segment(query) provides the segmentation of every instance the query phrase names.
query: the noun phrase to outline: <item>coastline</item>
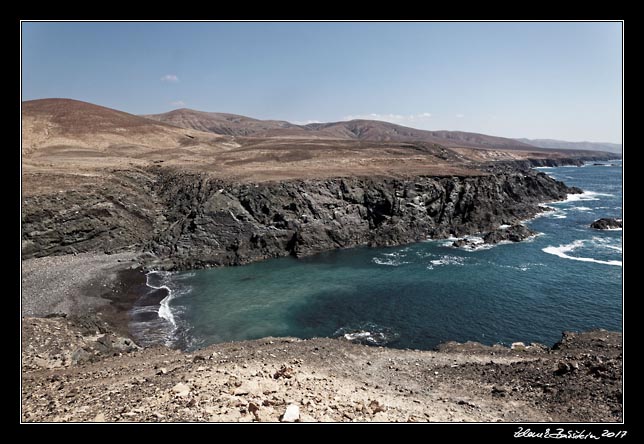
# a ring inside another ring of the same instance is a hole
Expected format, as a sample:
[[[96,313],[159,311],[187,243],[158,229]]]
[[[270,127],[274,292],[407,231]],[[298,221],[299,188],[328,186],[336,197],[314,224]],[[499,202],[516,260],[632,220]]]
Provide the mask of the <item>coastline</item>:
[[[539,344],[515,344],[511,347],[482,345],[478,343],[444,343],[434,351],[404,350],[355,344],[342,338],[318,338],[306,340],[285,337],[220,343],[189,353],[159,345],[142,349],[112,332],[123,334],[128,309],[135,300],[132,290],[145,286],[145,274],[130,262],[118,262],[115,256],[99,254],[80,257],[92,266],[83,268],[85,288],[93,289],[94,308],[100,315],[99,321],[74,307],[70,316],[47,318],[22,317],[22,422],[282,422],[287,409],[297,409],[296,422],[618,422],[622,421],[622,333],[601,330],[582,333],[565,333],[561,341],[550,348]],[[57,258],[59,267],[66,264],[79,273],[77,256]],[[102,287],[115,279],[124,279],[121,286]],[[53,298],[50,306],[61,307],[60,300]],[[570,408],[570,399],[575,399],[574,409]]]
[[[94,253],[81,253],[74,255],[50,256],[22,260],[21,297],[21,317],[43,317],[55,315],[78,316],[97,314],[121,335],[129,336],[129,323],[128,314],[134,303],[142,294],[142,287],[145,287],[145,276],[137,259],[138,254],[130,251],[116,254]]]
[[[23,370],[23,421],[248,421],[279,422],[288,406],[300,406],[299,422],[316,421],[591,421],[614,422],[622,420],[622,333],[599,331],[564,335],[562,342],[551,348],[536,344],[516,344],[511,348],[470,343],[445,343],[436,351],[401,350],[359,345],[342,339],[265,338],[254,341],[224,342],[189,353],[160,346],[137,349],[111,332],[130,337],[129,314],[135,303],[148,291],[144,269],[147,257],[140,250],[114,254],[92,253],[26,259],[22,262]],[[75,317],[94,313],[108,325],[107,330],[93,330]],[[145,298],[147,303],[163,299],[161,290]],[[61,312],[68,317],[33,318]],[[75,359],[95,352],[89,360]],[[111,346],[101,350],[108,336]],[[575,409],[570,409],[570,399],[575,399]],[[62,365],[56,356],[65,355]],[[91,401],[99,396],[102,403]]]
[[[22,264],[22,317],[43,317],[55,315],[82,316],[88,314],[95,314],[115,332],[126,337],[133,337],[132,324],[132,312],[138,300],[142,306],[156,306],[160,308],[160,304],[168,294],[168,289],[163,287],[155,288],[148,286],[146,274],[153,271],[165,271],[165,266],[157,267],[159,258],[149,252],[132,250],[124,252],[111,254],[98,252],[90,252],[23,259]],[[564,201],[582,190],[571,189],[565,197],[536,205],[537,213],[521,220],[521,224],[543,215],[549,210],[544,204]],[[415,241],[402,241],[395,245],[407,245]],[[184,267],[173,268],[173,271],[191,269]],[[267,260],[266,258],[256,258],[252,262]],[[238,266],[243,264],[221,265],[222,266]],[[324,250],[310,254],[323,253]]]

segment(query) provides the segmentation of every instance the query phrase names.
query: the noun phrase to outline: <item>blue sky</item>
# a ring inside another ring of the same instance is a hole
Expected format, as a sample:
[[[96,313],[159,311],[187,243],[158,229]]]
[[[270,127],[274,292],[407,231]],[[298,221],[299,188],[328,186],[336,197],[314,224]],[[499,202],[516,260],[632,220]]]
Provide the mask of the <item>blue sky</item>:
[[[462,130],[511,137],[621,142],[622,102],[622,23],[140,23],[30,23],[22,23],[22,100],[52,97],[74,98],[137,114],[159,113],[183,107],[201,110],[236,113],[262,119],[280,119],[298,123],[370,118],[426,129]]]

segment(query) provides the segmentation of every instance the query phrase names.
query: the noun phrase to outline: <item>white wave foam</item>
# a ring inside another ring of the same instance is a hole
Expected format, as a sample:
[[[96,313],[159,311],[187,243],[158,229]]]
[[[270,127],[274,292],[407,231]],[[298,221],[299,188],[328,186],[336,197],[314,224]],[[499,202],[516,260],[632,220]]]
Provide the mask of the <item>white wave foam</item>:
[[[162,283],[168,275],[169,277],[169,273],[165,272],[152,271],[146,274],[146,284],[147,286],[156,290],[164,289],[168,294],[161,300],[158,311],[158,316],[166,320],[171,323],[174,328],[176,328],[176,321],[173,314],[169,304],[172,299],[174,295],[172,290],[167,285],[163,284],[159,286],[152,285],[150,282],[150,276],[155,274],[162,275]]]
[[[392,329],[373,323],[365,323],[356,328],[346,327],[342,327],[336,330],[333,335],[335,337],[343,337],[350,341],[364,344],[382,346],[398,339],[400,335]]]
[[[469,243],[464,247],[459,248],[465,251],[476,251],[482,249],[487,249],[492,247],[491,245],[485,244],[483,238],[478,236],[470,235],[472,236],[467,236],[460,238],[453,238],[454,241],[461,240],[467,240]],[[453,242],[449,241],[441,244],[442,246],[447,247],[453,247]]]
[[[562,258],[567,259],[585,262],[590,262],[608,265],[622,266],[622,261],[612,260],[606,261],[594,259],[595,258],[578,257],[572,256],[566,253],[571,252],[578,248],[583,247],[585,242],[584,240],[576,240],[570,244],[562,245],[557,247],[551,246],[546,247],[541,250],[546,253],[551,254]]]
[[[621,244],[619,245],[613,245],[614,239],[612,238],[607,238],[596,236],[595,235],[592,239],[593,244],[601,248],[609,249],[617,251],[622,252],[622,248]]]
[[[371,339],[371,332],[366,331],[362,331],[360,332],[348,333],[344,334],[344,338],[351,341],[358,340],[364,340],[368,338]]]
[[[566,203],[579,201],[583,201],[600,200],[592,194],[588,194],[591,192],[584,192],[580,194],[568,194],[565,200],[560,202],[553,202],[556,203]]]
[[[371,261],[379,265],[394,266],[396,267],[402,265],[407,264],[410,262],[399,260],[394,258],[390,258],[382,259],[377,257],[373,257]]]
[[[493,248],[499,245],[510,243],[512,243],[508,241],[502,241],[495,244],[487,244],[483,242],[475,244],[475,245],[465,251],[477,251],[488,250]]]
[[[566,203],[580,201],[590,201],[599,200],[598,196],[613,197],[613,194],[595,192],[593,191],[585,191],[580,194],[568,194],[566,200],[557,202],[552,202],[552,204],[562,203]]]
[[[583,212],[592,211],[592,208],[583,206],[578,206],[580,207],[573,207],[572,210],[581,211]]]
[[[530,265],[533,265],[531,264],[520,264],[519,266],[505,265],[497,265],[502,268],[512,269],[524,272],[530,269]]]
[[[465,257],[451,256],[443,256],[441,259],[433,260],[427,265],[427,269],[434,269],[434,267],[446,265],[463,265],[466,259]]]

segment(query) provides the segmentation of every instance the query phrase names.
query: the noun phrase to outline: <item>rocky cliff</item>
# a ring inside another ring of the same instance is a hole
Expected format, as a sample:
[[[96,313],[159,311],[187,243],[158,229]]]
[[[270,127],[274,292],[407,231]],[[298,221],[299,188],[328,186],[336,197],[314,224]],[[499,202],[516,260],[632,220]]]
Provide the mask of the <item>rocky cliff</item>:
[[[566,194],[575,191],[541,173],[517,173],[467,177],[418,177],[408,180],[381,178],[346,178],[237,185],[194,175],[164,173],[159,194],[168,205],[166,212],[170,227],[156,234],[145,246],[161,258],[171,259],[163,266],[171,268],[190,268],[211,265],[241,264],[263,259],[287,255],[303,256],[327,250],[363,245],[376,246],[397,245],[431,238],[443,238],[490,230],[501,224],[512,224],[535,215],[539,210],[537,203],[565,198]]]
[[[148,252],[146,262],[149,266],[169,269],[241,264],[284,255],[304,256],[327,250],[363,245],[378,246],[403,244],[428,238],[442,238],[492,230],[501,224],[514,224],[539,212],[538,203],[563,199],[567,193],[580,192],[541,173],[530,171],[514,171],[474,176],[391,178],[362,177],[254,183],[241,183],[219,180],[205,174],[193,174],[166,168],[155,168],[144,172],[116,171],[112,182],[103,188],[32,197],[23,203],[23,258],[86,251],[114,251],[134,247]]]

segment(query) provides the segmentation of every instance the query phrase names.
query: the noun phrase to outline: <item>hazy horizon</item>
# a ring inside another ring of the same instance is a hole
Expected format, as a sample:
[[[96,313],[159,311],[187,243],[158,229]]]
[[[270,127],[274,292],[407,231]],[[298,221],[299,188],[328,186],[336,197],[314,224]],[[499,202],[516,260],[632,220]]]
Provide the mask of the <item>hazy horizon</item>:
[[[157,114],[181,108],[238,114],[259,119],[285,120],[297,124],[363,119],[386,121],[419,129],[463,131],[513,138],[544,139],[622,144],[622,24],[618,22],[533,23],[378,22],[252,23],[226,22],[22,22],[22,100],[58,97],[73,98],[135,114]]]

